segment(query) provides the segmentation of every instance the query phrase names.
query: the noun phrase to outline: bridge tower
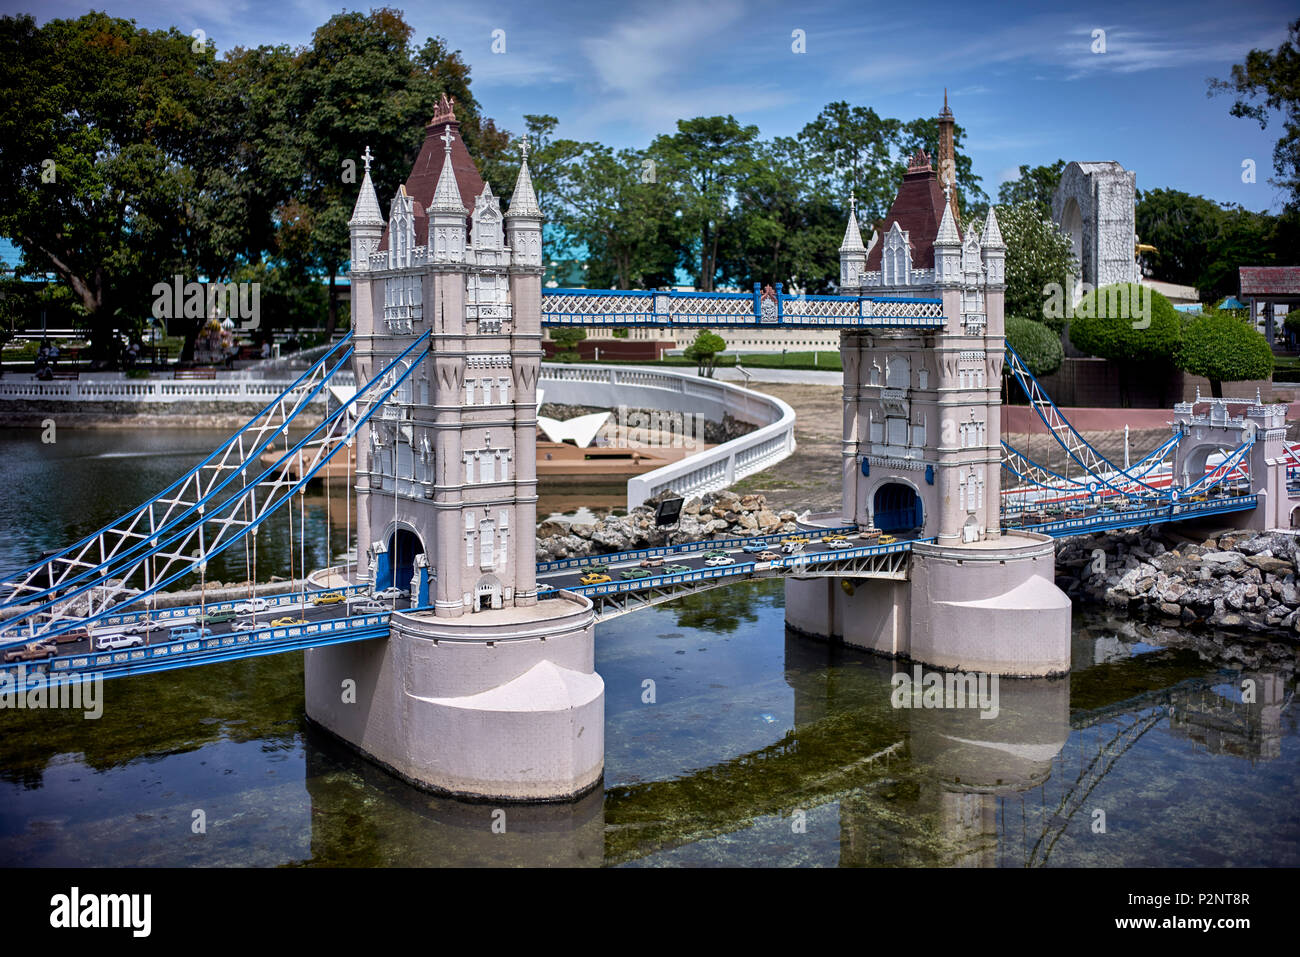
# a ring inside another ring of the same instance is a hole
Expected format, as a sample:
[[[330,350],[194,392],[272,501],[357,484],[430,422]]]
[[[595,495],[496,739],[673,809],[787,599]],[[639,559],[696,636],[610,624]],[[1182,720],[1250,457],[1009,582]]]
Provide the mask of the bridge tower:
[[[536,481],[536,387],[541,357],[541,214],[524,151],[506,215],[461,140],[453,102],[444,95],[410,175],[394,196],[384,225],[367,167],[353,217],[351,282],[357,380],[363,384],[426,331],[429,348],[413,360],[418,367],[357,438],[358,549],[367,555],[360,576],[378,591],[392,585],[411,590],[411,610],[392,613],[388,639],[313,649],[307,653],[307,711],[313,720],[414,783],[446,792],[504,800],[547,800],[574,796],[596,785],[603,770],[603,683],[594,670],[594,612],[589,599],[565,594],[539,601],[535,579]],[[355,703],[339,692],[351,680]]]
[[[1028,533],[1004,536],[1000,527],[1001,444],[1000,388],[1004,354],[1005,245],[992,207],[981,228],[957,223],[952,182],[941,183],[926,152],[917,150],[882,227],[864,247],[853,208],[840,252],[842,292],[852,295],[940,300],[946,324],[938,330],[845,331],[840,335],[844,377],[843,502],[835,521],[934,541],[913,546],[911,582],[863,582],[829,590],[828,579],[792,580],[787,588],[787,619],[794,628],[941,665],[975,667],[1007,674],[1041,674],[1069,670],[1069,601],[1052,582],[1054,549],[1049,538]],[[973,621],[984,618],[996,634],[982,643],[971,638]],[[1029,649],[1015,642],[1017,628],[1049,636]],[[953,122],[945,102],[944,124]]]

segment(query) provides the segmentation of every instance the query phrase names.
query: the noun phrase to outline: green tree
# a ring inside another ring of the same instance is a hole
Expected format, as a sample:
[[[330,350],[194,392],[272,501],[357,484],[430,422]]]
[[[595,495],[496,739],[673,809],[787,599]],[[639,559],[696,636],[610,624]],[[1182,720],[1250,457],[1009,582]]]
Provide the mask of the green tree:
[[[1009,314],[1005,320],[1005,331],[1006,343],[1018,354],[1035,377],[1047,376],[1057,371],[1063,362],[1063,350],[1059,334],[1043,323]],[[1009,371],[1004,369],[1008,376]]]
[[[1261,129],[1267,128],[1270,110],[1283,113],[1282,134],[1275,144],[1272,163],[1277,176],[1272,183],[1290,192],[1289,207],[1294,210],[1300,207],[1300,18],[1289,24],[1289,37],[1274,51],[1253,49],[1246,54],[1245,62],[1231,67],[1231,81],[1209,80],[1209,93],[1231,93],[1236,97],[1230,112],[1233,116],[1257,120]]]
[[[562,326],[549,329],[549,339],[556,343],[557,352],[556,358],[565,361],[574,361],[577,357],[576,345],[587,338],[586,330],[579,326]]]
[[[717,356],[725,350],[727,344],[720,336],[708,330],[700,330],[695,339],[683,352],[684,357],[697,364],[697,375],[713,378]]]
[[[614,151],[600,144],[585,144],[582,152],[557,176],[562,195],[556,218],[566,239],[584,246],[587,256],[587,286],[625,289],[671,285],[680,250],[681,223],[674,215],[673,199],[667,187],[658,180],[656,168],[645,154],[634,150]]]
[[[133,22],[91,12],[75,20],[52,19],[40,27],[27,15],[0,18],[0,126],[0,233],[11,238],[35,272],[51,272],[73,293],[94,353],[102,362],[115,354],[113,329],[138,323],[151,312],[153,284],[198,267],[214,270],[222,256],[214,253],[202,198],[215,157],[221,154],[226,131],[208,113],[214,100],[215,46],[193,47],[194,38],[177,30],[151,31],[137,29]]]
[[[1027,165],[1020,165],[1018,177],[1002,183],[998,191],[998,201],[1000,206],[1009,206],[1030,203],[1037,208],[1042,218],[1050,218],[1052,213],[1052,199],[1059,185],[1066,161],[1059,159],[1050,165],[1031,167]]]
[[[1270,378],[1274,365],[1272,350],[1264,337],[1244,321],[1228,314],[1211,312],[1192,319],[1183,331],[1181,341],[1175,356],[1176,365],[1186,372],[1209,379],[1213,397],[1222,397],[1222,382]]]
[[[815,176],[806,146],[797,139],[784,137],[755,145],[755,161],[737,181],[736,201],[729,212],[719,252],[719,271],[727,283],[747,290],[755,281],[764,284],[782,282],[790,289],[797,287],[812,293],[832,292],[839,279],[838,247],[848,213],[847,206],[815,188]]]
[[[1005,308],[1008,315],[1041,317],[1041,321],[1059,334],[1063,330],[1065,322],[1063,312],[1046,307],[1045,298],[1054,287],[1063,293],[1069,289],[1070,277],[1078,272],[1068,237],[1043,214],[1035,201],[1029,200],[1014,205],[997,207],[996,212],[1001,233],[1007,247],[1005,263]]]
[[[1177,190],[1158,188],[1140,192],[1135,210],[1135,225],[1140,242],[1155,246],[1155,252],[1143,252],[1140,258],[1145,272],[1165,281],[1187,285],[1199,285],[1207,267],[1224,219],[1222,208],[1212,201]]]
[[[743,126],[729,115],[678,120],[678,133],[671,136],[661,135],[652,144],[650,157],[658,163],[658,177],[672,184],[679,200],[684,228],[694,234],[693,252],[683,264],[695,273],[698,291],[713,291],[718,278],[718,252],[737,182],[754,163],[753,150],[758,131],[756,126]]]
[[[1069,339],[1074,346],[1086,354],[1115,361],[1119,366],[1122,406],[1130,405],[1129,384],[1136,375],[1160,376],[1173,365],[1182,337],[1182,320],[1167,298],[1140,284],[1116,284],[1089,292],[1075,305],[1068,329]]]

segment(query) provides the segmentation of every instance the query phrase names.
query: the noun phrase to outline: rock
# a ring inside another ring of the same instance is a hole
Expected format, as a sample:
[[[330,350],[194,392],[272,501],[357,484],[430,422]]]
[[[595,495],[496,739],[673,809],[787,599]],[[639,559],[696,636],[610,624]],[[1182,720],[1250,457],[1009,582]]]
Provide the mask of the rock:
[[[570,524],[562,521],[547,520],[540,523],[537,529],[537,537],[542,539],[566,535],[570,530]]]
[[[746,512],[741,515],[739,521],[740,527],[751,532],[759,530],[759,522],[757,516],[751,512]]]
[[[698,497],[692,497],[683,505],[683,514],[688,515],[699,515],[701,508],[701,499]]]
[[[1182,613],[1181,607],[1177,604],[1169,602],[1161,602],[1158,607],[1161,612],[1167,616],[1173,618],[1179,618]]]
[[[779,517],[771,511],[764,508],[757,513],[757,521],[760,528],[766,532],[776,528],[780,523]]]
[[[778,513],[779,520],[783,523],[793,523],[797,521],[797,514],[792,511],[786,510]]]
[[[744,495],[740,500],[740,507],[747,511],[752,511],[761,508],[764,503],[764,497],[756,494]]]
[[[1245,557],[1235,552],[1216,552],[1202,555],[1200,560],[1202,568],[1210,568],[1213,574],[1236,574],[1242,572],[1247,567]]]
[[[585,539],[590,539],[595,530],[596,526],[591,523],[575,523],[569,526],[569,533]]]
[[[1258,554],[1247,554],[1243,561],[1262,572],[1272,574],[1284,574],[1292,571],[1293,567],[1289,560]]]

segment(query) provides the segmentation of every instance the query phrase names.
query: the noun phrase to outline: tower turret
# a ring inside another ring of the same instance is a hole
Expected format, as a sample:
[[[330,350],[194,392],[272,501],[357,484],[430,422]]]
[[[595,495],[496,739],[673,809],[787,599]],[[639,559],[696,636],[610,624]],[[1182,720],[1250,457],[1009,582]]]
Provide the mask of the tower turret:
[[[429,258],[435,262],[463,262],[465,258],[467,208],[461,198],[452,161],[452,144],[456,135],[448,125],[440,138],[444,144],[444,159],[436,190],[427,211],[429,219]]]
[[[370,165],[373,158],[367,146],[363,155],[364,169],[363,179],[349,224],[351,245],[350,252],[350,272],[357,272],[369,269],[369,256],[378,249],[385,224],[370,174]]]
[[[527,162],[527,142],[525,138],[521,144],[522,159],[515,186],[505,218],[507,241],[512,251],[513,261],[516,265],[541,267],[542,263],[541,252],[543,214],[538,204]]]
[[[850,200],[850,214],[842,243],[839,249],[841,271],[840,276],[841,291],[855,290],[861,286],[863,274],[866,270],[866,262],[867,250],[863,244],[860,230],[856,215],[856,197],[851,193]]]

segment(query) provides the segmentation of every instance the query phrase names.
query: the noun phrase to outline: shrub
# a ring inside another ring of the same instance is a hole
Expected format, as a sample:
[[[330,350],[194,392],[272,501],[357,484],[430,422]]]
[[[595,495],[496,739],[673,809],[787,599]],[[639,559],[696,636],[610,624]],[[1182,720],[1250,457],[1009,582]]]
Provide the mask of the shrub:
[[[1064,357],[1059,335],[1042,323],[1030,319],[1010,315],[1006,319],[1006,341],[1020,357],[1035,377],[1050,375],[1060,368]]]
[[[1175,360],[1178,366],[1186,372],[1210,379],[1213,397],[1222,397],[1222,382],[1269,378],[1272,374],[1274,364],[1272,351],[1264,337],[1244,321],[1221,313],[1198,316],[1186,326]]]

